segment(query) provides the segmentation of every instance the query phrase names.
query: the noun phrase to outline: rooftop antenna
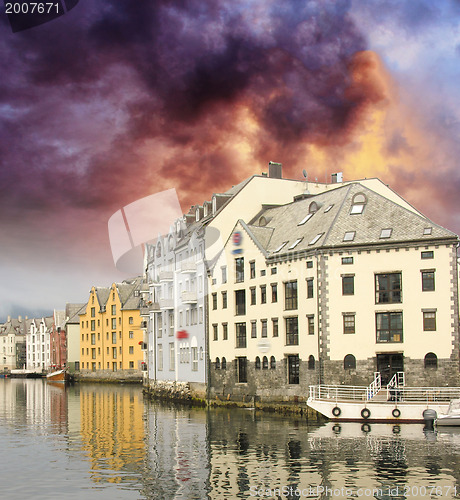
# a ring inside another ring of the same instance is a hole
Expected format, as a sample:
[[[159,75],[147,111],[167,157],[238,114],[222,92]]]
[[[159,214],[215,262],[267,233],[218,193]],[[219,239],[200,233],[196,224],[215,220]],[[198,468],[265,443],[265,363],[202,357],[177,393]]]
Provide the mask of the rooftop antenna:
[[[304,168],[302,172],[305,179],[305,189],[304,194],[309,194],[308,185],[308,175],[306,170]]]

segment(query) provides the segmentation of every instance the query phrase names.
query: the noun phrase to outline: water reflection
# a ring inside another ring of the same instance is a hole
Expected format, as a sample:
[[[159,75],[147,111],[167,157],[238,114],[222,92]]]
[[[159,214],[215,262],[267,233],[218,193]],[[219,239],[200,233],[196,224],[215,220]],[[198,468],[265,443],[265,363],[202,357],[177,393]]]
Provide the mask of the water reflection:
[[[140,387],[81,384],[73,387],[53,386],[41,380],[0,380],[0,445],[7,460],[3,467],[2,498],[46,498],[62,495],[68,498],[144,498],[148,499],[295,498],[460,498],[460,429],[428,430],[419,425],[352,424],[333,424],[311,427],[303,420],[290,419],[244,410],[215,410],[193,409],[149,402],[143,399]],[[20,483],[15,479],[18,468],[28,471],[28,481]]]

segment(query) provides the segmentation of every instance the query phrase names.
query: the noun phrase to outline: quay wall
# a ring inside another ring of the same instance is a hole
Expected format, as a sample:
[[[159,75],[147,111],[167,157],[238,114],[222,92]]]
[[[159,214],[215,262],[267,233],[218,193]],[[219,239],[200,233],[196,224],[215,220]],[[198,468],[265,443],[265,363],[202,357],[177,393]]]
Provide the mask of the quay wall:
[[[132,370],[120,370],[115,372],[108,370],[89,371],[82,370],[82,371],[71,373],[76,382],[94,382],[117,383],[142,383],[142,377],[143,379],[142,371]]]

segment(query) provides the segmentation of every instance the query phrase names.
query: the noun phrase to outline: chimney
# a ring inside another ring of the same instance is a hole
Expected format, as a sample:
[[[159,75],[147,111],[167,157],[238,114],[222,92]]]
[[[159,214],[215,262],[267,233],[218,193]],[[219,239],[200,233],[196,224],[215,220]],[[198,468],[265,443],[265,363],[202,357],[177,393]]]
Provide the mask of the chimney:
[[[22,316],[20,315],[18,315],[18,321],[21,322],[22,320]]]
[[[9,314],[7,317],[7,322],[10,322],[11,321],[11,317]]]
[[[336,173],[332,174],[332,183],[342,183],[343,181],[343,173],[341,172]]]
[[[282,165],[283,164],[270,161],[269,164],[269,176],[270,178],[274,178],[281,179],[282,177]]]

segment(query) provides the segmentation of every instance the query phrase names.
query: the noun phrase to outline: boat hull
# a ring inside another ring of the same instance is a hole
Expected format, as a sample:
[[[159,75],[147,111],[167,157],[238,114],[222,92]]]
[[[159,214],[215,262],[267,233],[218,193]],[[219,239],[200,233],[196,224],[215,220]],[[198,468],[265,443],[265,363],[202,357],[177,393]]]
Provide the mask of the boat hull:
[[[64,383],[66,382],[70,379],[66,370],[60,370],[58,371],[47,374],[46,379],[50,382],[55,382]]]
[[[382,401],[378,402],[366,401],[315,400],[309,397],[307,405],[329,419],[335,421],[366,422],[410,423],[415,422],[424,423],[423,412],[428,409],[435,410],[438,415],[446,412],[450,403],[446,402],[396,402]]]
[[[439,415],[435,422],[436,426],[460,426],[460,415]]]

